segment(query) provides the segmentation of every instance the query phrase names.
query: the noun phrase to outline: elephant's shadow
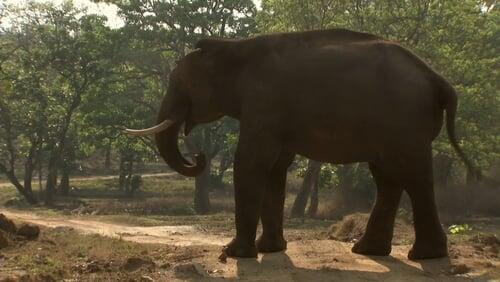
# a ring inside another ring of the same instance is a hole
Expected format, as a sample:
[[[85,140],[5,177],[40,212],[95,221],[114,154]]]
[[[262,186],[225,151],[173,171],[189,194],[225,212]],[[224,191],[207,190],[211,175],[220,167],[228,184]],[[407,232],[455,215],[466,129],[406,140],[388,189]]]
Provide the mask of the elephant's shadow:
[[[419,262],[420,267],[408,264],[403,261],[393,257],[361,256],[362,259],[372,260],[373,265],[378,265],[378,271],[354,270],[346,270],[325,264],[325,266],[319,269],[312,269],[299,267],[294,264],[292,260],[284,251],[280,253],[264,254],[260,261],[256,259],[237,259],[237,274],[238,280],[261,281],[402,281],[406,280],[411,281],[418,281],[437,280],[441,281],[451,280],[456,281],[457,277],[448,276],[447,272],[450,268],[451,264],[448,258],[430,260]]]

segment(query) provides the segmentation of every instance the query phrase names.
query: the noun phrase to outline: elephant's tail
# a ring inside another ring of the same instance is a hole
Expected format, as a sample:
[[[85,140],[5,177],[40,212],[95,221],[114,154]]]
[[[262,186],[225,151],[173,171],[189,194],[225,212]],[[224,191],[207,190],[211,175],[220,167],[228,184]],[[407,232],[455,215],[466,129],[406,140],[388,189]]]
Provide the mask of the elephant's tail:
[[[456,136],[455,127],[455,120],[457,109],[458,100],[456,91],[448,82],[441,78],[442,89],[444,96],[444,106],[446,114],[446,128],[449,140],[452,146],[455,150],[460,158],[466,166],[467,169],[471,176],[478,180],[482,178],[480,170],[476,168],[470,160],[463,151],[459,144]]]

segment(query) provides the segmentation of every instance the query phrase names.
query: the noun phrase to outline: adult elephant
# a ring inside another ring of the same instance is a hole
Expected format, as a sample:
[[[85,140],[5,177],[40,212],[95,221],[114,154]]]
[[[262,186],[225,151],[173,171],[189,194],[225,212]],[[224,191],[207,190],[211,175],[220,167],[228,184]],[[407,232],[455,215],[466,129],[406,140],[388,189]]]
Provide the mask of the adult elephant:
[[[198,154],[193,165],[180,154],[177,144],[179,130],[184,123],[187,134],[196,125],[213,121],[226,115],[240,120],[240,131],[234,166],[236,237],[225,248],[226,255],[234,257],[255,257],[258,252],[274,252],[286,249],[286,242],[283,236],[283,215],[287,169],[296,153],[318,161],[338,164],[367,161],[377,185],[377,198],[364,235],[353,247],[352,252],[369,255],[386,255],[390,253],[396,211],[403,189],[409,194],[413,206],[416,240],[408,256],[412,259],[423,259],[447,256],[447,238],[440,224],[435,203],[433,187],[431,143],[440,132],[445,110],[448,135],[452,145],[470,169],[472,168],[457,144],[454,127],[457,98],[455,91],[447,81],[409,51],[397,44],[369,34],[340,29],[264,35],[244,40],[229,40],[207,39],[198,42],[197,49],[178,62],[170,77],[169,92],[162,102],[157,126],[143,130],[129,130],[130,134],[142,135],[155,134],[159,152],[171,168],[186,176],[197,176],[205,167],[205,158]],[[256,229],[260,218],[263,226],[263,233],[255,243]]]

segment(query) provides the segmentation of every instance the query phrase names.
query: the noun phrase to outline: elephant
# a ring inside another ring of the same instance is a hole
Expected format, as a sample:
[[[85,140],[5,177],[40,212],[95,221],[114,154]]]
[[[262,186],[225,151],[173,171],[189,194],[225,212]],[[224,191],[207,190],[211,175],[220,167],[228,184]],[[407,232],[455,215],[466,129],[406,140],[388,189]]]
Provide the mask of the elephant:
[[[457,109],[457,93],[449,82],[410,51],[395,42],[370,34],[341,29],[266,34],[244,39],[225,39],[209,38],[200,40],[193,51],[182,58],[170,74],[167,94],[162,101],[157,120],[157,125],[147,129],[127,130],[132,135],[154,135],[159,152],[168,165],[180,174],[193,177],[205,169],[205,158],[202,153],[195,155],[192,163],[183,157],[178,148],[178,137],[183,125],[185,136],[197,125],[214,121],[226,115],[240,122],[240,132],[234,159],[234,184],[236,237],[224,248],[224,255],[231,257],[255,257],[260,253],[284,251],[288,245],[283,235],[284,204],[287,169],[297,154],[313,160],[335,164],[367,162],[377,187],[377,196],[364,235],[352,248],[353,253],[368,255],[390,255],[394,223],[402,191],[406,191],[411,200],[414,217],[415,241],[407,256],[411,259],[427,259],[447,256],[447,238],[439,219],[434,196],[432,165],[432,143],[439,133],[445,120],[450,143],[470,171],[475,170],[458,144],[455,132],[455,117]],[[256,231],[260,219],[262,226],[262,233],[256,241]]]

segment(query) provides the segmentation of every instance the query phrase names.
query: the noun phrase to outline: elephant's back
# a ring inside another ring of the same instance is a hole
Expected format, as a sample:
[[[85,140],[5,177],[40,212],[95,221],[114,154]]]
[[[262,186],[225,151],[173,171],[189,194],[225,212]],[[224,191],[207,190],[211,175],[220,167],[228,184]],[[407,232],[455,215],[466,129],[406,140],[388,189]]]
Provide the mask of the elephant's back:
[[[438,100],[434,83],[430,78],[432,71],[427,72],[424,68],[390,43],[374,42],[369,43],[335,44],[313,49],[289,50],[288,52],[271,55],[262,63],[256,77],[253,81],[258,87],[249,93],[252,97],[252,103],[259,104],[261,113],[269,113],[275,119],[280,119],[283,131],[290,143],[299,146],[306,144],[317,144],[318,149],[328,145],[342,147],[358,147],[355,151],[363,155],[389,143],[422,142],[431,142],[441,127],[443,111]]]

